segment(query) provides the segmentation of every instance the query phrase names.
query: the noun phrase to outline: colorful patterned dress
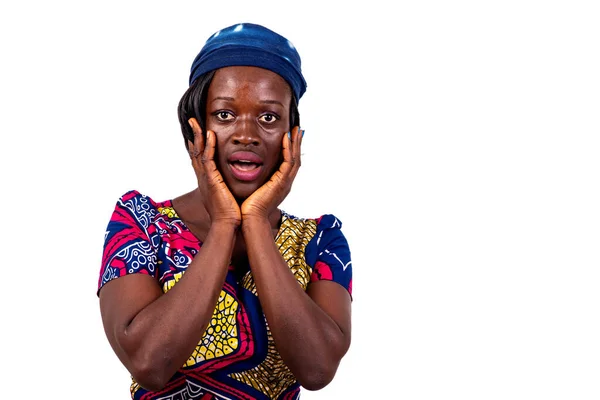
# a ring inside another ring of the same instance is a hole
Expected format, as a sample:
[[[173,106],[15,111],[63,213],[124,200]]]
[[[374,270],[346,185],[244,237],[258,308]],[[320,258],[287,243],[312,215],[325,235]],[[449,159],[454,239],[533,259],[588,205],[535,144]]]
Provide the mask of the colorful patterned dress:
[[[164,399],[173,400],[196,399],[298,399],[300,394],[300,386],[277,352],[257,295],[256,287],[250,270],[240,276],[230,267],[209,325],[192,354],[162,391],[148,392],[133,379],[131,393],[133,399]],[[130,191],[119,199],[107,228],[98,287],[98,291],[110,280],[132,273],[148,274],[156,279],[165,294],[181,279],[194,256],[201,250],[202,245],[177,215],[170,200],[158,203],[136,191]],[[341,223],[335,216],[327,214],[317,219],[301,219],[283,212],[281,225],[275,239],[280,252],[299,283],[305,291],[310,282],[321,280],[335,281],[352,293],[352,269],[348,244],[341,230]]]

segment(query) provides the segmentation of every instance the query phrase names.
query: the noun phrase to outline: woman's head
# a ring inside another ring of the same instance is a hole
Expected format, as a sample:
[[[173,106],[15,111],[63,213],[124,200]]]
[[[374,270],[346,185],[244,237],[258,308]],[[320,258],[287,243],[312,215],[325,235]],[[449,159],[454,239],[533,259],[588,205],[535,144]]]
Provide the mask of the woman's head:
[[[211,35],[193,62],[189,79],[190,86],[180,101],[178,108],[178,114],[184,140],[187,147],[187,140],[193,140],[193,134],[187,122],[192,116],[199,121],[201,128],[205,131],[205,105],[206,95],[215,71],[220,68],[231,66],[251,66],[263,68],[274,72],[284,78],[291,88],[293,95],[290,107],[290,130],[299,124],[298,102],[306,90],[306,82],[301,71],[301,59],[293,44],[286,38],[260,25],[248,23],[242,23],[227,27]]]
[[[203,131],[213,130],[217,139],[217,153],[215,161],[226,182],[236,197],[246,197],[264,183],[278,167],[280,159],[282,135],[299,125],[298,101],[307,88],[301,72],[299,55],[291,42],[274,32],[256,24],[239,24],[221,30],[210,37],[194,61],[190,76],[190,86],[179,103],[178,113],[183,135],[187,146],[187,140],[193,141],[193,132],[187,121],[195,117]],[[247,165],[236,164],[239,168],[231,168],[231,164],[243,151],[245,155],[256,156],[260,171],[254,171],[256,176],[249,172],[241,172]]]

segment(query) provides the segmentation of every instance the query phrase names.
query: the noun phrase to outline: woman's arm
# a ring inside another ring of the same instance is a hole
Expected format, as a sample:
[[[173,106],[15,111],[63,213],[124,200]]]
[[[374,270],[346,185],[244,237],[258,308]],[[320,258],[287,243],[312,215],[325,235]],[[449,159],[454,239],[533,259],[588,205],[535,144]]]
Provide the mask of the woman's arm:
[[[104,327],[110,343],[119,358],[140,385],[147,389],[155,391],[163,387],[190,356],[201,338],[213,313],[226,276],[234,245],[236,233],[241,223],[240,209],[217,169],[214,160],[216,140],[213,132],[208,131],[205,139],[196,120],[191,118],[190,123],[194,131],[194,143],[188,142],[188,148],[198,182],[198,190],[204,200],[197,206],[205,208],[212,223],[201,249],[187,268],[185,274],[175,286],[164,295],[154,278],[140,274],[127,275],[109,282],[100,290],[100,304]]]
[[[323,388],[333,379],[340,361],[347,351],[351,340],[351,299],[347,290],[336,282],[320,281],[309,284],[307,292],[303,290],[281,255],[272,236],[268,219],[249,218],[244,220],[242,228],[250,264],[261,304],[280,355],[302,386],[309,390],[317,390]]]
[[[212,224],[201,249],[189,266],[180,281],[164,295],[155,278],[144,274],[131,274],[110,281],[100,291],[100,308],[105,331],[111,345],[118,357],[139,384],[146,389],[154,391],[161,389],[190,356],[201,338],[211,318],[225,279],[234,243],[236,226],[228,223]]]
[[[281,255],[272,236],[269,218],[288,194],[301,164],[301,145],[304,132],[295,126],[290,134],[282,136],[282,151],[283,161],[278,171],[243,203],[241,208],[242,222],[242,231],[246,245],[250,265],[257,289],[258,295],[278,350],[286,364],[303,387],[310,390],[317,390],[327,385],[333,378],[341,359],[347,351],[350,345],[351,311],[351,301],[349,293],[344,287],[332,282],[318,282],[310,284],[306,293],[300,286]]]

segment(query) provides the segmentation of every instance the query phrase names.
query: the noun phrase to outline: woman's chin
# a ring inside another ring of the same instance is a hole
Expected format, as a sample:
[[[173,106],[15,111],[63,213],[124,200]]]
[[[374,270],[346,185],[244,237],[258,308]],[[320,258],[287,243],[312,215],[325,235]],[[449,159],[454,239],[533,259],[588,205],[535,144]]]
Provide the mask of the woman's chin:
[[[241,183],[237,182],[230,185],[228,185],[232,194],[235,198],[240,205],[257,190],[261,186],[256,183]]]

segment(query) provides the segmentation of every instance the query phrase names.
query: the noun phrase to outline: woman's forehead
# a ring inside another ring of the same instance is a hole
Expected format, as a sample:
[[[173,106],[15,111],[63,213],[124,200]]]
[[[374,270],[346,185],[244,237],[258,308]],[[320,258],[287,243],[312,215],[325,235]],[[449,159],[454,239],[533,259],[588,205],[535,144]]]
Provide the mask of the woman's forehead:
[[[233,66],[219,69],[216,71],[210,86],[209,96],[224,92],[234,95],[237,91],[244,90],[258,91],[268,93],[272,96],[276,96],[282,98],[291,98],[291,89],[288,83],[279,75],[269,70],[257,67],[245,66]]]

